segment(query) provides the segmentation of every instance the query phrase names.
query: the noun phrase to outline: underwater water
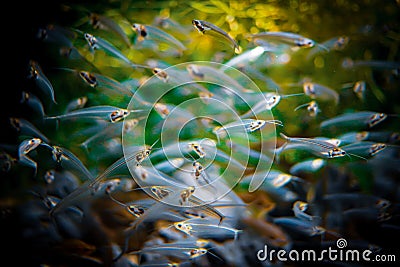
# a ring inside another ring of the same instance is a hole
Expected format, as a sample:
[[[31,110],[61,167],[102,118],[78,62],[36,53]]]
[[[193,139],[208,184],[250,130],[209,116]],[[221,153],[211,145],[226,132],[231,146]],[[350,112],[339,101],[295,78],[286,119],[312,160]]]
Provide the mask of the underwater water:
[[[0,179],[1,236],[4,244],[4,259],[16,266],[269,266],[327,265],[366,266],[377,262],[393,264],[400,260],[400,180],[400,51],[400,2],[371,0],[355,1],[126,1],[67,1],[14,4],[8,10],[18,15],[18,20],[6,23],[4,61],[7,70],[1,106]]]

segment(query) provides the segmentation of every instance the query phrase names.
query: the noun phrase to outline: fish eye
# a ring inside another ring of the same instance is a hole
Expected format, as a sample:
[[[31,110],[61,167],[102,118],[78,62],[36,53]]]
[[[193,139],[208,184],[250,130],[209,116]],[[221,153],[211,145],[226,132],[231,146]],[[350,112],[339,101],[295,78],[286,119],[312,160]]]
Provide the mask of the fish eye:
[[[198,249],[192,249],[190,252],[191,255],[194,255],[198,253],[199,252]]]
[[[180,223],[178,223],[177,226],[178,228],[182,228],[182,224]]]

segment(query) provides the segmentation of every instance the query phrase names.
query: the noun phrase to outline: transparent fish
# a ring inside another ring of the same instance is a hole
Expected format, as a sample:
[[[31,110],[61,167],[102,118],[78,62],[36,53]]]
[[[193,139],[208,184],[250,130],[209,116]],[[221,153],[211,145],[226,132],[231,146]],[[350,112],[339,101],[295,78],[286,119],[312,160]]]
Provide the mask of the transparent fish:
[[[251,41],[258,40],[262,40],[274,42],[279,42],[298,47],[303,48],[308,48],[316,46],[316,42],[311,39],[305,37],[298,34],[293,33],[289,32],[262,32],[260,33],[247,35],[247,39],[248,37]],[[322,46],[326,51],[328,49],[326,48],[321,45],[318,46]]]
[[[198,181],[200,185],[204,185],[204,181],[205,183],[206,184],[210,184],[210,179],[208,176],[206,171],[201,163],[197,161],[194,161],[193,164],[193,171],[195,179]]]
[[[370,133],[366,131],[361,131],[363,132],[349,132],[344,134],[337,137],[337,139],[341,140],[341,144],[344,145],[355,143],[362,141],[367,141]],[[384,142],[386,141],[381,141]]]
[[[400,139],[400,135],[398,132],[386,131],[371,131],[367,132],[367,131],[357,133],[360,141],[370,141],[382,143],[386,143],[390,144],[393,143],[397,143]]]
[[[364,81],[356,81],[353,87],[353,91],[359,99],[364,100],[365,100],[366,86],[366,82]]]
[[[40,66],[38,62],[34,60],[30,60],[29,62],[30,68],[30,73],[28,77],[29,79],[33,79],[38,87],[39,87],[46,96],[50,97],[53,103],[57,104],[55,97],[54,89],[51,83],[44,73]]]
[[[192,22],[193,26],[197,29],[199,33],[206,34],[210,34],[214,35],[218,37],[221,37],[228,41],[233,47],[235,53],[239,53],[242,51],[241,50],[238,44],[235,39],[233,39],[230,35],[220,28],[213,24],[209,22],[202,20],[197,20],[195,18]]]
[[[208,220],[197,219],[190,219],[188,220],[182,221],[174,223],[174,227],[179,230],[191,236],[195,236],[199,238],[209,238],[232,239],[236,240],[239,234],[242,230],[237,229],[226,226],[218,225],[210,223]]]
[[[140,253],[153,253],[161,255],[174,257],[183,260],[190,260],[201,256],[207,254],[208,250],[204,248],[181,247],[181,246],[176,247],[170,246],[158,245],[160,246],[148,247],[136,252],[133,252],[133,254]]]
[[[285,135],[282,133],[280,133],[281,137],[285,139],[286,143],[280,148],[280,151],[284,151],[283,150],[288,143],[300,143],[301,145],[305,145],[305,149],[306,148],[315,155],[325,158],[331,158],[342,157],[346,155],[346,151],[338,147],[338,145],[328,140],[320,140],[313,138],[305,138],[289,137]]]
[[[52,184],[54,182],[55,178],[55,170],[49,170],[44,174],[43,178],[47,185],[48,184]]]
[[[138,218],[124,231],[125,241],[121,248],[121,252],[114,260],[118,259],[127,251],[129,239],[135,235],[140,230],[144,223],[158,220],[159,218],[164,216],[168,213],[170,213],[170,209],[172,208],[171,203],[178,205],[178,200],[180,199],[179,195],[181,194],[180,190],[174,191],[173,190],[169,191],[167,189],[166,194],[162,196],[163,201],[158,201],[150,207]]]
[[[347,36],[342,36],[334,37],[328,40],[321,43],[322,48],[323,47],[327,49],[322,49],[321,47],[317,46],[313,47],[309,52],[307,56],[308,60],[309,59],[313,57],[322,52],[337,51],[342,51],[348,44],[350,40],[351,39]]]
[[[350,58],[344,58],[341,66],[346,69],[350,69],[364,67],[378,69],[389,69],[396,70],[400,68],[400,64],[399,62],[391,61],[384,61],[374,60],[368,61],[358,60],[354,60]]]
[[[239,69],[243,72],[251,77],[259,80],[265,83],[266,88],[270,90],[273,90],[277,92],[281,91],[281,86],[270,77],[266,75],[266,74],[262,72],[256,67],[255,67],[248,65],[244,65],[246,66],[241,66]]]
[[[150,152],[151,153],[154,146],[160,139],[157,139],[152,145],[148,146],[146,145],[144,148],[144,149],[138,151],[135,155],[135,161],[137,165],[139,165],[146,159],[150,156]]]
[[[123,125],[121,125],[122,121],[121,121],[117,123],[106,125],[104,129],[98,131],[93,135],[85,140],[85,141],[80,144],[83,148],[88,149],[91,144],[97,144],[107,139],[111,138],[115,136],[120,137],[123,132],[125,133],[132,130],[135,126],[136,127],[139,122],[139,120],[135,118],[131,119],[127,119],[123,121]]]
[[[53,43],[59,45],[63,47],[69,48],[73,47],[73,44],[71,40],[76,38],[76,34],[72,31],[58,25],[52,24],[50,24],[38,29],[36,37],[40,40],[46,42]]]
[[[18,162],[20,163],[34,168],[35,174],[36,176],[37,168],[37,163],[29,157],[28,156],[29,153],[34,150],[40,145],[42,144],[42,140],[38,138],[33,138],[31,139],[26,139],[21,142],[18,148]]]
[[[311,82],[304,82],[303,85],[303,90],[305,94],[309,96],[313,99],[323,100],[325,101],[329,101],[333,100],[337,105],[339,102],[339,94],[334,90],[326,86],[319,84]]]
[[[17,162],[17,159],[13,157],[10,154],[6,153],[8,152],[0,151],[0,171],[5,173],[9,172],[12,168]]]
[[[211,97],[213,94],[200,84],[195,82],[195,80],[190,76],[188,72],[184,71],[176,70],[171,68],[163,69],[157,67],[152,69],[153,74],[158,78],[165,83],[165,86],[169,86],[168,89],[169,91],[171,87],[179,87],[183,95],[187,95],[191,93],[196,93],[201,94],[205,97]],[[146,86],[151,86],[151,84],[146,84]],[[150,81],[153,82],[155,81]]]
[[[22,136],[26,136],[35,137],[41,139],[41,140],[46,143],[50,143],[47,137],[38,129],[30,122],[24,119],[20,118],[11,117],[10,119],[10,123],[15,129],[18,133],[18,134]]]
[[[119,24],[109,17],[95,13],[90,13],[89,16],[89,21],[91,25],[92,25],[94,29],[99,29],[113,32],[114,33],[121,38],[121,39],[129,48],[131,44],[128,37],[124,31],[119,25]]]
[[[387,146],[386,144],[382,143],[378,143],[366,141],[363,141],[355,143],[346,145],[341,147],[343,149],[348,153],[355,155],[357,155],[362,158],[366,159],[374,156],[384,150]]]
[[[155,17],[153,24],[160,28],[161,28],[169,32],[177,34],[178,36],[187,37],[189,34],[189,29],[183,26],[175,20],[169,17],[165,16],[157,16],[159,17]]]
[[[323,195],[322,202],[325,207],[329,209],[344,210],[354,208],[371,207],[375,207],[381,209],[386,209],[392,204],[389,200],[370,194],[363,193],[357,192],[349,193],[342,192],[338,193],[330,193]]]
[[[252,90],[244,88],[239,82],[230,76],[219,69],[209,66],[197,64],[190,64],[186,67],[191,77],[196,80],[203,80],[209,83],[214,83],[221,86],[226,91],[232,94],[232,93],[241,95],[241,93],[252,92]]]
[[[75,155],[70,151],[65,148],[58,146],[53,146],[52,152],[53,158],[56,162],[60,163],[63,168],[67,170],[72,170],[76,173],[78,177],[83,178],[82,180],[84,181],[89,180],[93,180],[94,178],[92,174],[90,172],[76,155]]]
[[[72,111],[68,113],[56,116],[49,116],[44,118],[47,120],[55,120],[60,121],[58,120],[75,119],[98,119],[108,121],[114,123],[119,121],[125,118],[133,112],[142,112],[139,110],[129,110],[116,107],[112,106],[108,106],[104,105],[105,106],[96,106],[84,108],[77,110]]]
[[[171,159],[166,160],[168,161],[163,161],[154,165],[155,169],[156,169],[164,173],[170,173],[180,168],[184,165],[185,161],[185,159],[183,158],[175,158]]]
[[[97,49],[102,49],[109,54],[117,58],[118,58],[130,66],[134,68],[139,68],[150,69],[150,67],[134,63],[130,60],[119,50],[112,44],[109,42],[99,37],[96,37],[88,33],[84,33],[84,36],[88,43],[91,50],[93,51]]]
[[[301,108],[306,107],[307,110],[309,115],[312,117],[316,117],[320,112],[321,114],[321,109],[319,107],[318,103],[315,101],[311,101],[311,102],[304,104],[300,105],[293,110],[296,111],[300,109]]]
[[[224,65],[219,70],[224,71],[230,67],[242,67],[251,63],[258,59],[264,54],[265,50],[266,49],[260,46],[257,46],[254,48],[246,51],[239,55],[234,57],[228,61],[224,63]]]
[[[296,164],[292,165],[289,171],[291,174],[295,175],[299,175],[303,173],[309,173],[313,174],[318,172],[320,170],[327,164],[326,160],[318,158],[319,159],[304,160],[306,161],[297,162]]]
[[[385,120],[388,116],[388,114],[369,111],[361,111],[359,112],[355,112],[343,114],[321,122],[320,126],[321,130],[336,130],[334,129],[359,130],[368,129],[373,127]]]
[[[234,122],[232,122],[222,126],[217,126],[213,131],[213,133],[217,136],[218,142],[219,143],[220,138],[226,136],[227,134],[230,135],[236,132],[249,133],[259,130],[266,126],[266,124],[272,124],[276,125],[283,126],[282,122],[278,120],[264,120],[246,119],[242,119],[242,120]]]
[[[130,165],[133,161],[135,168],[129,169],[133,171],[138,171],[138,177],[143,179],[142,175],[149,175],[149,172],[144,169],[140,164],[147,158],[148,158],[152,150],[152,146],[138,146],[132,149],[129,153],[125,152],[125,156],[122,157],[109,166],[109,167],[96,177],[91,186],[94,186],[106,178],[111,176],[121,171],[121,168],[126,170]],[[144,177],[145,180],[148,177]]]
[[[189,204],[189,208],[193,211],[200,210],[200,211],[208,216],[213,217],[218,219],[218,224],[219,224],[223,223],[221,222],[227,217],[217,209],[218,205],[216,203],[210,204],[209,204],[195,196],[196,195],[192,195],[188,200]],[[233,203],[228,203],[226,204],[221,204],[222,207],[228,207],[235,206],[235,204]],[[196,216],[201,218],[203,217],[201,214],[200,216]]]
[[[315,236],[324,234],[327,231],[323,227],[315,225],[315,224],[309,221],[302,220],[298,218],[292,217],[280,217],[274,219],[273,222],[284,229],[285,230],[293,231],[299,234],[307,236]]]
[[[77,98],[70,101],[66,106],[64,113],[67,113],[72,111],[75,110],[83,108],[86,104],[88,100],[89,99],[85,96],[83,96],[78,98]]]
[[[114,96],[131,97],[133,94],[131,90],[118,81],[110,77],[93,72],[90,72],[82,70],[78,70],[66,68],[57,68],[63,70],[74,73],[78,77],[82,79],[86,84],[93,88],[101,90],[106,90],[106,92],[110,93]]]
[[[39,114],[40,118],[41,118],[45,117],[45,113],[43,105],[40,99],[35,95],[29,92],[23,91],[22,93],[22,97],[20,103],[26,104],[33,110],[38,114]]]
[[[298,194],[294,192],[290,189],[284,186],[289,183],[293,179],[294,180],[301,179],[295,177],[291,175],[285,174],[279,171],[275,171],[271,170],[272,171],[259,172],[252,174],[244,176],[240,181],[241,186],[249,188],[250,183],[253,179],[257,181],[263,181],[257,189],[267,192],[269,196],[273,199],[277,201],[284,202],[293,202],[299,198]]]
[[[135,23],[132,26],[138,36],[136,41],[141,42],[145,40],[152,40],[157,42],[166,43],[171,46],[177,48],[180,53],[187,49],[186,48],[180,41],[170,34],[156,27],[154,27],[150,25],[146,25]]]
[[[295,217],[299,218],[299,219],[312,222],[316,224],[316,225],[320,224],[321,220],[322,219],[318,216],[313,216],[306,213],[306,211],[308,208],[309,204],[305,202],[301,201],[297,201],[293,203],[292,211],[293,210]]]
[[[281,95],[277,93],[267,93],[263,94],[263,99],[252,106],[250,110],[242,115],[241,116],[243,119],[251,117],[259,114],[264,111],[269,110],[271,110],[278,105],[281,99],[288,98],[288,97],[304,95],[303,93],[286,95]],[[261,96],[258,97],[261,98]]]
[[[287,233],[286,233],[278,226],[266,220],[259,218],[249,216],[243,218],[242,221],[259,235],[263,238],[267,239],[268,244],[279,247],[284,247],[290,244],[290,239]]]

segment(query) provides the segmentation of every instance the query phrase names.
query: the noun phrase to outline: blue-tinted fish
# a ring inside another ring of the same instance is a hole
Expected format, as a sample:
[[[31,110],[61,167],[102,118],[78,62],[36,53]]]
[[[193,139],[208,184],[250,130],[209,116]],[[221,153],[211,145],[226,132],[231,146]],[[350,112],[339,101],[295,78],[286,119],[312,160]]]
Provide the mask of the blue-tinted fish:
[[[46,42],[53,43],[61,46],[62,47],[69,48],[73,47],[72,39],[76,39],[76,33],[66,28],[53,24],[49,24],[42,28],[39,28],[36,37],[40,40]]]
[[[8,153],[4,151],[0,151],[0,171],[5,173],[9,172],[12,168],[17,162],[17,159],[12,156]]]
[[[317,216],[313,216],[306,213],[306,211],[308,208],[309,204],[305,202],[301,201],[297,201],[293,203],[292,211],[293,210],[295,217],[299,218],[299,219],[312,222],[316,224],[317,225],[319,225],[321,221],[321,217]]]
[[[77,98],[70,101],[66,106],[64,113],[67,113],[72,111],[75,110],[83,108],[86,104],[88,100],[89,99],[85,96],[83,96],[78,98]]]
[[[20,103],[26,104],[40,116],[40,118],[43,118],[45,115],[45,113],[43,105],[40,99],[35,95],[29,92],[23,91],[22,93],[22,97]]]
[[[29,79],[33,79],[37,85],[42,91],[45,95],[50,97],[53,103],[57,104],[55,97],[54,89],[51,83],[42,70],[38,62],[34,60],[30,60],[29,62],[30,68],[30,73],[28,77]]]
[[[11,117],[10,119],[10,123],[16,130],[21,136],[26,136],[35,137],[40,139],[46,143],[50,143],[47,137],[36,128],[33,124],[26,120],[21,118],[17,118]]]
[[[37,170],[37,163],[29,157],[28,156],[29,153],[37,148],[39,145],[44,144],[41,139],[37,138],[33,138],[31,139],[26,139],[21,142],[18,148],[18,162],[20,163],[34,168],[35,174],[36,176]]]
[[[315,225],[313,222],[302,220],[298,218],[294,217],[278,217],[273,220],[273,222],[284,229],[284,230],[296,233],[304,236],[308,236],[310,237],[324,234],[327,231],[323,227]]]

